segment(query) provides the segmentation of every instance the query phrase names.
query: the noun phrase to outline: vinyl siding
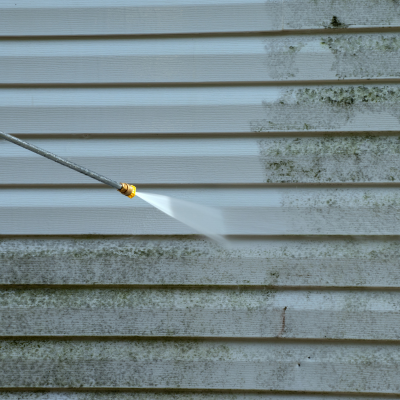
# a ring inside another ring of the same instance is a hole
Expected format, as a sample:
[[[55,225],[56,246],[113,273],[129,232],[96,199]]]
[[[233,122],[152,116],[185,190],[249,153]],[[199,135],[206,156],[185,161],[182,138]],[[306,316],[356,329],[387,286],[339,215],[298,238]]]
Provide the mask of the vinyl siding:
[[[100,1],[78,0],[62,3],[0,0],[0,129],[115,179],[136,184],[141,191],[163,194],[221,209],[230,245],[222,248],[137,198],[128,199],[90,179],[2,140],[0,145],[0,400],[140,400],[144,399],[183,400],[329,400],[383,399],[400,396],[400,296],[399,292],[400,218],[400,86],[399,48],[400,5],[396,1],[308,0],[250,1],[236,0]]]
[[[121,38],[55,38],[37,39],[4,40],[0,42],[1,61],[0,70],[0,84],[102,84],[209,83],[234,82],[239,83],[252,82],[265,83],[269,82],[345,80],[364,79],[395,79],[399,77],[398,56],[400,45],[400,34],[396,32],[355,33],[351,34],[324,31],[319,33],[280,35],[244,35],[195,37],[197,36],[143,38],[139,37]],[[384,48],[385,58],[381,57]]]

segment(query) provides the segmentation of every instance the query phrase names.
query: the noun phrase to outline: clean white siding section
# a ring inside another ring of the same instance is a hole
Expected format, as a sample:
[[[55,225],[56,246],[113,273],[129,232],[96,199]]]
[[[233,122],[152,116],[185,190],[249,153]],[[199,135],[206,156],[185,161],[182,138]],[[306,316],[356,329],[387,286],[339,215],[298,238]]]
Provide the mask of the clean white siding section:
[[[126,0],[18,1],[0,0],[0,128],[116,180],[137,184],[138,189],[217,207],[224,214],[228,247],[220,247],[137,198],[130,200],[93,180],[4,141],[0,141],[0,400],[146,400],[324,400],[380,400],[399,395],[400,282],[400,67],[400,3],[386,0],[251,0]]]

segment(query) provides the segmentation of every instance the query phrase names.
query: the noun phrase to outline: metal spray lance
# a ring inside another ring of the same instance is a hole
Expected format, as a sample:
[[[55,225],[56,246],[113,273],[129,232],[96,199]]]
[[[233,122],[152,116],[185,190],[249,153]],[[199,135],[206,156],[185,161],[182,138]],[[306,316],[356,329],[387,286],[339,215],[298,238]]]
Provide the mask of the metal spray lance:
[[[117,182],[90,170],[70,161],[64,159],[52,153],[17,138],[11,135],[4,133],[0,131],[0,137],[33,152],[72,169],[99,181],[118,190],[121,193],[130,198],[134,197],[136,193],[136,187],[132,185],[125,183],[121,183]]]

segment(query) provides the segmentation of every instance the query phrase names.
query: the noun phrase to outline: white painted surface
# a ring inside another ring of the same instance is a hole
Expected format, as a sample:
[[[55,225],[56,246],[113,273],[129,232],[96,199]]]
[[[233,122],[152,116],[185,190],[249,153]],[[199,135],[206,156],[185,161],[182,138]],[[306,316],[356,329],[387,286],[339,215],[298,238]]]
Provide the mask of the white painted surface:
[[[158,0],[150,2],[142,1],[133,3],[128,1],[115,2],[109,1],[98,4],[89,0],[72,2],[67,5],[62,5],[47,1],[37,3],[33,6],[31,2],[24,2],[17,6],[9,0],[3,0],[0,9],[3,8],[0,19],[2,27],[0,34],[13,36],[36,35],[118,35],[147,34],[217,32],[276,30],[282,29],[282,6],[280,1],[271,0],[266,3],[260,0],[240,1],[228,1],[224,0],[216,2],[204,1],[174,1],[162,2]]]
[[[265,172],[259,157],[260,149],[256,139],[191,139],[187,138],[151,139],[116,139],[112,138],[98,139],[27,139],[36,145],[116,180],[131,182],[136,184],[161,183],[189,184],[196,183],[258,183],[265,181]],[[5,141],[0,141],[0,156],[2,167],[0,171],[0,180],[1,184],[26,183],[34,184],[47,183],[70,184],[84,183],[88,185],[97,184],[94,180]]]

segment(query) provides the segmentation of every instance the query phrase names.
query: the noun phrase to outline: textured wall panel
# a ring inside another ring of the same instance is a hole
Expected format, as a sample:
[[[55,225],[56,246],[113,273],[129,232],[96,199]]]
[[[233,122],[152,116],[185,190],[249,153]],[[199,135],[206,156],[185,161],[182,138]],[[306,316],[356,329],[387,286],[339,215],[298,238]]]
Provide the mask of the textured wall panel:
[[[156,392],[147,390],[143,392],[126,393],[119,391],[112,391],[111,393],[97,392],[93,393],[89,392],[54,392],[0,392],[0,399],[3,400],[90,400],[98,399],[103,400],[146,400],[150,398],[156,400],[251,400],[326,400],[328,397],[323,395],[301,394],[290,394],[284,395],[280,394],[260,393],[245,393],[235,394],[231,393],[227,394],[213,391],[200,393],[196,392],[161,392]],[[344,395],[335,396],[329,395],[330,400],[386,400],[388,396],[370,395],[363,398],[358,395],[352,396],[342,396]]]
[[[294,238],[233,240],[231,248],[226,249],[203,239],[187,238],[150,237],[146,238],[98,238],[86,239],[70,238],[2,239],[0,246],[0,285],[7,285],[103,285],[175,285],[220,286],[313,287],[343,288],[347,287],[396,288],[400,279],[398,260],[400,256],[400,240],[391,238],[343,238],[308,239]]]
[[[173,189],[151,190],[156,193],[219,208],[225,221],[225,227],[220,229],[219,233],[245,235],[400,235],[400,194],[397,188],[296,188],[288,188]],[[129,199],[110,189],[33,189],[4,189],[0,191],[0,235],[63,235],[94,234],[159,235],[190,234],[195,233],[192,229],[164,214],[139,198]]]
[[[381,183],[400,182],[400,139],[399,135],[389,136],[377,136],[369,134],[363,134],[337,137],[331,134],[318,137],[222,138],[154,138],[150,139],[126,138],[104,138],[28,139],[29,142],[116,180],[142,184],[249,184],[272,183]],[[0,141],[0,184],[82,184],[93,185],[99,183],[94,180],[5,141]]]
[[[93,388],[174,388],[179,387],[189,389],[242,389],[246,390],[338,392],[398,393],[399,389],[398,373],[400,354],[398,346],[378,344],[356,344],[300,343],[212,341],[139,340],[135,341],[15,341],[1,342],[0,367],[0,387],[5,388]]]
[[[207,337],[324,339],[393,340],[400,340],[400,293],[336,291],[295,291],[215,289],[101,289],[85,290],[31,289],[27,290],[0,290],[0,336],[61,336],[96,337],[100,336]]]
[[[219,0],[218,2],[206,0],[137,1],[133,4],[127,0],[104,0],[94,3],[89,0],[76,0],[61,4],[45,0],[33,2],[27,0],[15,2],[10,0],[2,0],[0,4],[0,36],[38,36],[110,35],[204,33],[213,32],[246,32],[312,29],[341,29],[345,28],[396,27],[400,26],[399,5],[396,1],[379,0],[375,1],[322,0],[317,2],[313,0],[286,0],[282,1],[270,0]]]
[[[396,84],[384,85],[308,86],[233,87],[117,88],[58,89],[0,89],[0,118],[2,122],[2,130],[8,133],[43,134],[137,133],[177,133],[181,134],[202,133],[240,133],[269,132],[350,131],[356,132],[375,131],[398,131],[400,127],[400,113],[398,105],[400,97],[400,86]]]
[[[42,36],[106,35],[157,34],[258,31],[273,31],[282,29],[282,6],[281,1],[271,0],[266,1],[256,0],[220,0],[216,2],[207,0],[195,1],[170,0],[167,2],[158,0],[152,1],[141,0],[134,3],[128,0],[120,0],[116,1],[104,0],[94,3],[89,0],[80,0],[59,4],[46,0],[33,3],[27,0],[15,4],[8,0],[4,0],[0,3],[1,15],[1,26],[0,35],[7,36],[44,35]]]
[[[0,40],[0,84],[45,84],[70,83],[74,84],[117,83],[190,83],[301,81],[356,79],[379,79],[398,78],[400,74],[398,62],[400,42],[400,33],[342,34],[329,31],[317,35],[249,36],[186,38],[107,39],[41,40]]]

